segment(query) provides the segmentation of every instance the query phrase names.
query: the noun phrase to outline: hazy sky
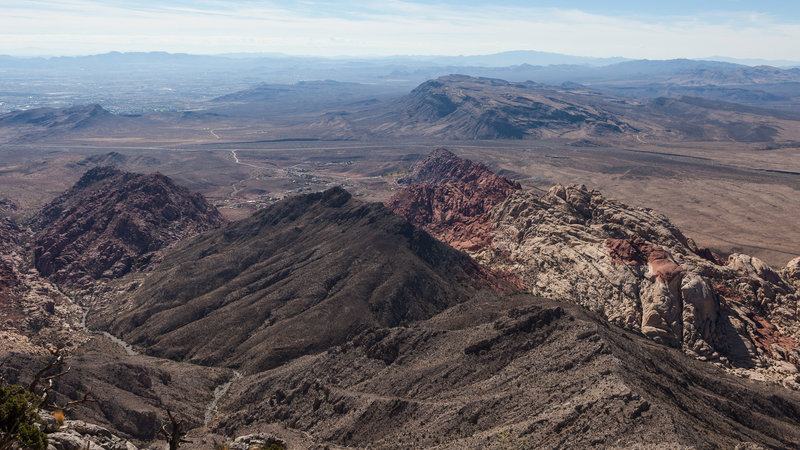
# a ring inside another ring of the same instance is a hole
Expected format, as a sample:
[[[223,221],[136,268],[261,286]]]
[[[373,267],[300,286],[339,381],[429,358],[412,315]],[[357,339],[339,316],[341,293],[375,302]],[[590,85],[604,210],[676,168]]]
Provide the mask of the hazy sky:
[[[276,52],[307,55],[459,55],[485,54],[511,50],[537,50],[584,56],[663,59],[681,57],[696,58],[712,56],[800,60],[800,0],[723,0],[523,1],[489,2],[473,0],[457,1],[333,1],[95,0],[0,0],[0,54],[29,55],[33,54],[58,55],[96,54],[111,51],[160,51],[211,54],[237,52]]]

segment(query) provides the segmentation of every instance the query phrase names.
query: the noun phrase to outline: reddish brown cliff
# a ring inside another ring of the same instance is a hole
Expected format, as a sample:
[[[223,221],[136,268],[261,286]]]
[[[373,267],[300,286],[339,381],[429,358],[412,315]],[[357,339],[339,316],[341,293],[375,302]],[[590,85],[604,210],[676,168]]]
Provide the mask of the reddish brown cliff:
[[[409,175],[398,181],[409,186],[395,194],[386,204],[389,208],[415,225],[424,229],[440,239],[461,250],[476,250],[490,244],[492,239],[492,227],[487,213],[492,208],[501,203],[512,193],[521,188],[519,183],[493,173],[485,165],[460,158],[448,150],[441,148],[431,153],[428,157],[415,165]]]

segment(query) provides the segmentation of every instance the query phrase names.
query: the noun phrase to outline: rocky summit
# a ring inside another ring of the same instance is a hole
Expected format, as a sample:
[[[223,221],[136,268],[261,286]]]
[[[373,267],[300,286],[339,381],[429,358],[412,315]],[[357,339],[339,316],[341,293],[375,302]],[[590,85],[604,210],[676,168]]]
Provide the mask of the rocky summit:
[[[125,172],[111,167],[97,167],[87,171],[72,188],[52,201],[30,220],[30,226],[37,233],[32,247],[35,265],[42,275],[69,286],[84,287],[94,280],[117,278],[135,268],[140,268],[148,264],[156,251],[187,236],[218,227],[223,221],[219,212],[200,195],[189,191],[161,174],[144,175]]]
[[[800,331],[794,319],[798,304],[797,259],[778,272],[756,258],[740,254],[731,254],[725,262],[681,233],[667,218],[649,209],[630,207],[583,186],[555,186],[544,195],[518,190],[497,189],[493,194],[477,193],[480,197],[452,202],[435,200],[436,177],[428,177],[425,184],[409,186],[395,196],[388,204],[417,225],[465,250],[486,267],[515,275],[526,292],[554,299],[568,299],[599,313],[612,322],[640,333],[658,342],[683,349],[687,354],[719,362],[735,371],[747,371],[749,376],[773,379],[796,387],[796,365],[800,360],[796,349]],[[458,233],[471,220],[459,218],[460,209],[450,207],[493,197],[504,199],[484,211],[481,245],[464,246]],[[397,199],[418,195],[427,191],[433,197],[416,200],[420,204],[437,204],[436,214],[410,215]],[[441,160],[432,156],[414,171],[446,173],[439,165]],[[461,194],[469,194],[475,181],[467,177],[462,183]],[[442,177],[441,182],[447,185],[460,185],[451,177]],[[457,158],[450,158],[455,168],[468,164]]]

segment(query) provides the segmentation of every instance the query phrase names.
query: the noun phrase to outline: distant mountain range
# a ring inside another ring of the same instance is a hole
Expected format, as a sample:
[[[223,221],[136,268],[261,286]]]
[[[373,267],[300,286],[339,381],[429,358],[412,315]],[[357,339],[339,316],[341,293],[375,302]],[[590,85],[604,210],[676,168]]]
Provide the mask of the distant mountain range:
[[[717,79],[735,77],[739,82],[723,81],[724,87],[729,90],[750,82],[747,77],[754,76],[761,89],[756,98],[791,98],[783,86],[790,79],[797,81],[799,69],[786,69],[796,64],[778,60],[773,66],[739,64],[737,60],[633,60],[622,58],[592,58],[533,51],[514,51],[487,55],[459,56],[433,56],[349,57],[327,58],[273,54],[195,55],[158,52],[144,53],[111,53],[76,57],[26,58],[0,56],[0,84],[0,112],[39,106],[62,106],[81,103],[100,103],[111,111],[124,113],[195,108],[197,103],[255,86],[260,83],[287,84],[315,80],[329,80],[367,84],[378,87],[410,89],[424,81],[451,74],[499,78],[511,81],[532,81],[549,84],[578,83],[611,89],[624,90],[626,94],[655,96],[664,95],[666,85],[677,85],[684,89],[683,95],[694,95],[685,79],[699,73],[715,85]],[[776,79],[772,76],[762,80],[764,71],[778,71],[784,74]],[[779,80],[780,86],[772,86],[764,80]]]
[[[566,83],[555,85],[452,74],[426,81],[410,91],[382,88],[377,85],[328,81],[287,84],[263,84],[206,101],[206,111],[177,114],[152,114],[132,117],[112,114],[95,104],[61,109],[39,108],[0,115],[0,141],[9,143],[136,136],[142,133],[173,136],[186,132],[185,124],[211,129],[229,121],[257,124],[276,123],[292,129],[294,139],[359,139],[366,136],[384,138],[418,136],[457,139],[561,139],[572,145],[606,146],[622,142],[737,142],[788,145],[800,141],[800,111],[796,110],[800,81],[800,69],[786,70],[776,68],[733,66],[727,63],[697,63],[688,60],[664,62],[628,62],[606,67],[622,73],[622,66],[630,78],[626,82]]]
[[[0,62],[25,61],[35,64],[45,61],[58,64],[63,63],[77,63],[110,61],[135,62],[160,60],[174,63],[243,60],[287,60],[369,62],[381,64],[396,64],[419,65],[504,67],[525,64],[542,66],[555,65],[573,65],[604,66],[637,59],[618,56],[616,57],[601,57],[579,56],[532,50],[516,50],[480,55],[401,55],[366,57],[351,57],[347,56],[331,57],[297,56],[277,52],[263,53],[234,53],[211,55],[160,52],[118,52],[114,51],[102,54],[79,56],[22,56],[0,55]],[[784,68],[800,67],[800,61],[756,59],[752,58],[736,58],[720,56],[692,59],[698,61],[709,61],[751,66],[767,65]]]

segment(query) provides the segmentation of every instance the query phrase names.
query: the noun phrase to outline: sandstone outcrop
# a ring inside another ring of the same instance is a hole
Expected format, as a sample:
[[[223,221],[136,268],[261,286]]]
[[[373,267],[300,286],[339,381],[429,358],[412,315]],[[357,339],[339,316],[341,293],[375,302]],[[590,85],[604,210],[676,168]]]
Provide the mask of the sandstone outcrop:
[[[601,314],[613,323],[639,332],[661,343],[682,348],[688,354],[762,372],[779,369],[788,383],[797,386],[790,367],[800,363],[797,347],[800,337],[797,315],[800,272],[800,258],[778,272],[756,258],[735,253],[723,264],[717,256],[685,236],[665,217],[649,209],[632,207],[604,197],[600,192],[581,186],[555,186],[542,196],[516,189],[507,193],[503,201],[486,207],[480,214],[480,239],[469,242],[469,211],[458,207],[482,200],[469,196],[485,194],[469,187],[478,183],[473,177],[461,184],[455,177],[469,164],[457,158],[448,158],[454,169],[417,167],[413,172],[428,174],[420,179],[427,184],[411,185],[393,199],[415,198],[414,204],[436,204],[436,215],[409,213],[407,205],[394,209],[412,222],[468,253],[488,268],[517,275],[526,292],[554,299],[569,299]],[[447,162],[433,155],[421,165]],[[451,192],[459,192],[458,199],[437,198]],[[437,183],[436,174],[447,174]],[[433,189],[440,186],[448,186],[448,190]],[[454,217],[460,220],[441,220]]]
[[[54,200],[31,220],[30,225],[37,232],[33,250],[35,265],[42,275],[69,286],[84,287],[94,280],[116,278],[135,268],[141,268],[148,263],[156,251],[184,237],[218,227],[223,221],[220,213],[200,195],[189,191],[161,174],[144,175],[124,172],[110,167],[98,167],[90,170],[69,190]]]
[[[41,415],[45,423],[45,430],[48,434],[49,447],[58,450],[137,450],[136,446],[129,441],[113,434],[106,428],[79,420],[66,420],[60,425],[53,416],[43,411]]]

